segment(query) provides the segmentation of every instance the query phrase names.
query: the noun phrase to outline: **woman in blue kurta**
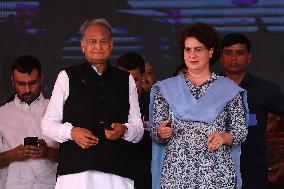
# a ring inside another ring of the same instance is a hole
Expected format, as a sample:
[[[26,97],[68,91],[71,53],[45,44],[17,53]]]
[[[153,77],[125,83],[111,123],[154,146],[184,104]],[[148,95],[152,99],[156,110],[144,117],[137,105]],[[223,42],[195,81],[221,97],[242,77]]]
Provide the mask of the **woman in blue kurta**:
[[[232,189],[241,186],[241,181],[239,173],[239,165],[240,145],[245,139],[247,134],[248,112],[246,101],[246,92],[232,81],[226,78],[217,75],[211,72],[209,64],[215,61],[219,55],[219,38],[217,32],[209,25],[202,23],[198,23],[185,28],[182,33],[180,45],[185,63],[187,67],[187,73],[183,75],[167,79],[160,82],[153,86],[151,93],[150,114],[150,119],[152,123],[151,133],[153,138],[153,189],[164,189],[173,188],[182,189],[205,188]]]

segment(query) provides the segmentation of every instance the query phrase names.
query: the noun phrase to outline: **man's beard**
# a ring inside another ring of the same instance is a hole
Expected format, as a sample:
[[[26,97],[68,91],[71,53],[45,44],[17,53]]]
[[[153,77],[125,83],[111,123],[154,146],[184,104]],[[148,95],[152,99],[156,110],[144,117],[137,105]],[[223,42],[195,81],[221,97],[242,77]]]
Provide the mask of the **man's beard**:
[[[23,102],[28,103],[26,104],[31,104],[32,102],[38,98],[39,94],[37,95],[33,93],[25,93],[20,96],[17,97]]]

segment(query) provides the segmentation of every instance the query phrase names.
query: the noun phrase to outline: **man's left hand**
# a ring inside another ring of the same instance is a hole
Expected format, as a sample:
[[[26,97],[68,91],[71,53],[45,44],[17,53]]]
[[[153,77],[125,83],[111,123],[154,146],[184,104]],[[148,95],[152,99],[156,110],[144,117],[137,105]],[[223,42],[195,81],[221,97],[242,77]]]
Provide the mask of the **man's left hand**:
[[[125,133],[127,129],[127,127],[119,123],[112,123],[111,128],[114,130],[109,130],[105,129],[105,134],[107,139],[110,140],[116,140],[122,137]]]
[[[38,146],[34,146],[28,145],[25,147],[27,148],[26,151],[28,157],[33,159],[40,158],[45,158],[47,156],[48,148],[48,147],[46,143],[43,139],[39,139],[38,142]]]

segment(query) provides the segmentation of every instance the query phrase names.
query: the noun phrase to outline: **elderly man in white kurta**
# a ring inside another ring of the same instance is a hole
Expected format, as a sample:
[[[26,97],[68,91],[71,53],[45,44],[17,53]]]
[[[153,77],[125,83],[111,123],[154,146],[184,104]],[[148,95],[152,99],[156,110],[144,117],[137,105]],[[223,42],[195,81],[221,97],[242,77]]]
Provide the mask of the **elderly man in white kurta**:
[[[134,189],[133,170],[135,167],[132,154],[133,143],[137,142],[142,138],[144,130],[139,108],[137,91],[134,79],[128,72],[123,71],[111,66],[108,61],[111,53],[113,44],[111,36],[111,28],[107,21],[103,19],[95,19],[84,24],[81,29],[83,36],[81,43],[81,47],[86,59],[82,64],[72,66],[60,72],[54,87],[51,99],[42,123],[42,128],[44,134],[59,142],[59,154],[58,175],[56,189]]]

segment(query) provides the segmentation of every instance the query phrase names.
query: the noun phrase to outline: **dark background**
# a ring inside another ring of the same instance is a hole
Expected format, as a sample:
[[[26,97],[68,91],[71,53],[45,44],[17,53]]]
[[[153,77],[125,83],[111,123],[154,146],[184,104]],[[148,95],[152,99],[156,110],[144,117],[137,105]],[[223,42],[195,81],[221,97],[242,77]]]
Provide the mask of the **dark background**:
[[[223,35],[229,32],[240,32],[248,36],[252,43],[252,50],[253,58],[250,68],[251,72],[278,84],[284,90],[284,52],[283,48],[284,38],[284,0],[190,0],[186,1],[168,0],[53,0],[39,0],[37,1],[0,1],[0,103],[2,104],[7,98],[13,94],[10,78],[10,65],[16,57],[25,54],[30,54],[39,58],[42,63],[43,68],[44,86],[43,91],[46,97],[50,97],[57,74],[62,69],[68,66],[80,63],[84,58],[80,49],[80,36],[78,32],[81,24],[88,19],[104,17],[109,21],[113,28],[114,48],[110,62],[115,62],[116,58],[127,51],[135,51],[141,54],[152,63],[158,80],[172,76],[176,67],[182,62],[179,55],[178,42],[179,32],[184,26],[194,22],[205,22],[212,25]],[[220,72],[220,64],[218,61],[213,68],[215,72]]]

